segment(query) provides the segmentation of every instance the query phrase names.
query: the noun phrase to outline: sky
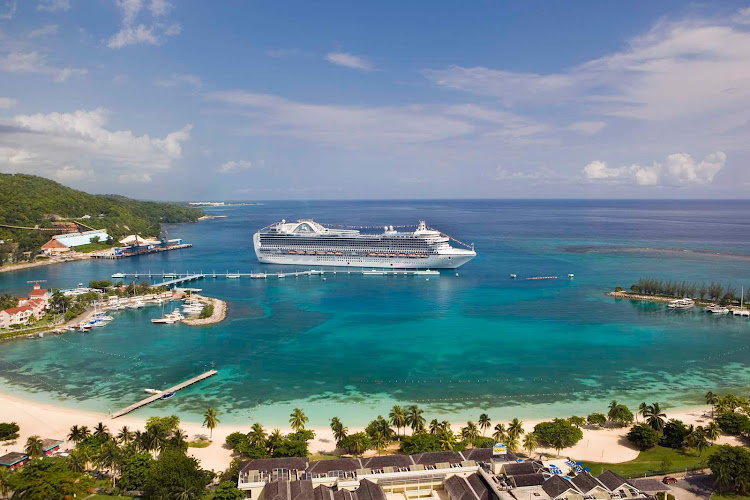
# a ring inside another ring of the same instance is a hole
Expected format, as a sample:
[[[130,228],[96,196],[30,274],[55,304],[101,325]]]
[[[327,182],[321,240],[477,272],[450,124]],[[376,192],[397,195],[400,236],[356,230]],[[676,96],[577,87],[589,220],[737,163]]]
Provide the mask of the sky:
[[[748,198],[750,189],[750,1],[690,2],[668,0],[619,2],[384,1],[367,2],[144,0],[0,0],[0,172],[38,174],[93,193],[115,193],[143,199],[206,200],[463,198]]]

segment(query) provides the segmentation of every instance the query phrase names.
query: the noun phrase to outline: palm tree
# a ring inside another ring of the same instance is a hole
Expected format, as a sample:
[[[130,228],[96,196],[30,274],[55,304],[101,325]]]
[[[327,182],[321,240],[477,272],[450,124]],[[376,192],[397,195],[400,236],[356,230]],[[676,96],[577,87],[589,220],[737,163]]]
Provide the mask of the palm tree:
[[[121,462],[121,451],[113,441],[109,440],[101,447],[96,458],[96,462],[99,467],[112,470],[112,482],[114,487],[115,476],[115,472]]]
[[[437,419],[433,419],[430,423],[429,430],[430,428],[430,434],[437,435],[442,429],[441,425]]]
[[[81,428],[77,425],[75,425],[71,427],[70,432],[68,435],[68,441],[71,441],[77,444],[83,439],[81,431]]]
[[[280,429],[276,428],[269,437],[267,441],[267,447],[269,454],[273,454],[273,452],[277,445],[284,440],[283,434],[281,433]]]
[[[68,468],[74,472],[82,473],[86,470],[86,466],[89,461],[86,448],[82,448],[80,449],[75,449],[70,452],[67,460]]]
[[[536,435],[534,432],[531,432],[527,434],[526,433],[523,444],[524,448],[527,452],[530,458],[532,454],[538,446],[538,443]]]
[[[174,448],[186,452],[189,446],[188,443],[188,437],[186,433],[181,429],[177,429],[169,440],[169,445]]]
[[[331,420],[331,428],[338,447],[342,443],[347,436],[348,430],[338,418],[339,417],[333,417]]]
[[[33,459],[36,458],[41,458],[43,455],[43,443],[41,439],[38,435],[33,435],[28,438],[25,446],[24,451],[27,455]]]
[[[398,405],[394,405],[389,414],[390,423],[397,428],[397,433],[402,428],[406,426],[406,412]]]
[[[616,400],[612,400],[612,402],[610,403],[608,415],[608,419],[612,421],[616,421],[618,416],[619,410],[619,405]]]
[[[714,417],[714,413],[715,405],[717,404],[718,400],[718,396],[714,393],[712,391],[708,391],[705,395],[705,399],[706,403],[707,404],[711,406],[711,411],[712,411],[711,415],[712,419]]]
[[[385,436],[381,432],[377,432],[374,437],[373,443],[378,455],[382,454],[385,449],[387,445],[387,440]]]
[[[162,435],[158,430],[154,428],[150,428],[143,436],[143,448],[147,450],[156,456],[156,452],[164,448],[166,441],[166,436]]]
[[[85,425],[80,427],[80,430],[81,440],[85,440],[87,438],[91,436],[91,433],[87,426],[86,427]]]
[[[410,405],[408,413],[406,416],[406,424],[410,426],[413,434],[420,432],[424,429],[425,423],[425,419],[423,416],[423,410],[418,407],[419,406],[415,404],[411,406]]]
[[[646,418],[646,414],[648,410],[648,405],[644,402],[643,402],[639,405],[638,410],[638,414],[637,412],[636,417],[639,413],[644,419],[644,423]]]
[[[446,451],[452,451],[455,446],[456,442],[455,436],[452,430],[450,428],[441,431],[438,437],[441,450]]]
[[[0,497],[5,497],[10,490],[9,479],[9,474],[8,469],[4,467],[0,467]]]
[[[524,432],[522,425],[524,423],[517,418],[515,418],[510,422],[507,433],[510,440],[514,440],[517,442],[520,437]]]
[[[257,447],[261,447],[265,445],[267,438],[267,434],[264,428],[260,423],[257,422],[252,425],[250,432],[248,434],[249,442],[252,446]]]
[[[440,423],[440,427],[442,431],[446,431],[451,429],[451,425],[449,421],[445,420],[444,420]]]
[[[309,420],[309,419],[300,408],[294,408],[293,412],[290,415],[290,419],[289,421],[292,428],[295,432],[305,429],[305,425]]]
[[[212,431],[217,425],[220,421],[218,418],[218,414],[213,407],[209,407],[204,414],[204,424],[210,431],[210,438],[212,438]]]
[[[712,444],[720,437],[721,431],[719,425],[715,421],[711,421],[705,429],[705,433],[707,438],[711,440]]]
[[[139,430],[136,430],[133,435],[133,443],[136,451],[144,450],[145,449],[144,442],[145,441],[143,432]]]
[[[473,421],[468,421],[466,427],[461,428],[461,437],[469,443],[473,447],[474,442],[479,435],[479,431],[477,426]]]
[[[702,456],[702,452],[709,446],[705,430],[702,426],[698,426],[695,430],[691,436],[690,443],[691,447],[697,448],[699,452],[699,456]]]
[[[135,434],[131,432],[127,426],[123,426],[123,428],[118,432],[117,439],[121,444],[126,445],[133,441]]]
[[[491,421],[489,417],[486,413],[484,413],[480,415],[478,422],[479,427],[482,431],[482,435],[484,438],[486,430],[491,427]]]
[[[492,436],[495,441],[499,443],[504,442],[506,438],[506,432],[504,424],[500,423],[499,423],[495,425],[494,429],[495,431]]]
[[[660,407],[659,403],[655,403],[647,406],[646,411],[643,415],[646,420],[646,423],[655,430],[661,433],[663,431],[665,423],[666,415]]]
[[[100,422],[95,426],[93,434],[95,436],[104,436],[108,438],[109,436],[109,432],[107,426],[105,425],[101,422]]]

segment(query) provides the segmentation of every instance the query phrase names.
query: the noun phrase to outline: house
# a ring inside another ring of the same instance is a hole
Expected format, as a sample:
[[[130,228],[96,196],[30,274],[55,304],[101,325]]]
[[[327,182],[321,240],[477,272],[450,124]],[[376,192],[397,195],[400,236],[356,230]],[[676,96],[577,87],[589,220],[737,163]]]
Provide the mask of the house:
[[[638,497],[642,495],[631,483],[621,476],[609,470],[608,470],[597,476],[597,480],[607,488],[612,494],[618,494],[621,499]]]
[[[468,476],[453,475],[446,479],[443,484],[444,488],[447,493],[450,500],[497,500],[496,496],[488,487],[480,475],[476,473]]]
[[[573,483],[569,480],[558,475],[554,475],[542,485],[542,488],[547,495],[552,499],[565,498],[569,500],[581,500],[583,496]]]
[[[610,497],[610,492],[606,486],[602,484],[599,480],[587,472],[582,472],[573,477],[570,481],[587,497],[600,498],[605,499]]]
[[[94,230],[82,232],[77,232],[55,235],[46,243],[42,246],[42,250],[47,254],[64,251],[63,246],[67,249],[71,249],[77,247],[89,244],[94,240],[104,242],[110,238],[105,229]]]
[[[10,452],[0,458],[0,466],[5,467],[10,470],[15,470],[23,467],[29,460],[29,456],[24,453],[14,452]]]
[[[70,251],[70,248],[61,242],[56,239],[52,238],[41,247],[42,252],[46,255],[56,254]]]
[[[44,439],[42,442],[42,446],[43,456],[50,456],[60,450],[60,447],[63,443],[63,441],[58,439]]]
[[[38,283],[36,283],[33,288],[29,295],[29,300],[39,300],[43,301],[45,308],[48,304],[50,299],[50,295],[47,289],[42,289]]]
[[[25,305],[4,310],[3,312],[9,316],[7,323],[9,327],[18,324],[26,324],[31,316],[34,314],[33,308],[31,306]]]
[[[3,310],[4,311],[0,311],[0,329],[9,328],[10,326],[10,314]]]
[[[650,478],[637,478],[632,481],[636,489],[652,496],[656,496],[656,493],[662,492],[667,493],[672,489],[667,485],[658,479]]]

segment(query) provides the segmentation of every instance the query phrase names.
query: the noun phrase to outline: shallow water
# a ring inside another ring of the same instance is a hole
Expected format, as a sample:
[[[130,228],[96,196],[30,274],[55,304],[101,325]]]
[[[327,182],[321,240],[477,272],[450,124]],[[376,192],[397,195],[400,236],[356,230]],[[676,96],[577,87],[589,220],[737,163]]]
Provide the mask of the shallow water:
[[[479,256],[458,270],[433,278],[367,276],[342,274],[281,280],[207,279],[194,285],[229,302],[228,320],[215,326],[153,325],[148,320],[161,314],[161,308],[121,311],[110,325],[86,335],[77,333],[0,344],[0,372],[4,392],[99,411],[122,407],[144,396],[144,387],[166,387],[215,365],[220,374],[140,411],[144,415],[175,412],[195,420],[208,404],[217,406],[225,422],[258,419],[268,425],[285,423],[291,407],[301,405],[315,425],[324,425],[333,414],[346,419],[348,425],[362,425],[394,404],[419,403],[431,415],[457,420],[477,416],[480,407],[508,417],[552,416],[603,410],[610,398],[633,404],[647,398],[675,406],[700,403],[705,390],[730,389],[741,391],[750,386],[750,321],[732,317],[716,317],[697,311],[667,311],[664,305],[613,300],[603,294],[617,285],[628,287],[640,277],[750,284],[748,278],[749,203],[736,201],[474,201],[269,202],[263,205],[207,209],[229,218],[169,227],[169,234],[195,244],[189,249],[116,261],[88,261],[0,274],[0,292],[27,293],[30,279],[46,279],[50,287],[70,287],[122,271],[274,271],[278,266],[259,266],[251,249],[252,232],[279,219],[311,217],[322,222],[372,225],[415,224],[419,219],[463,241],[474,242]],[[526,281],[523,276],[558,275],[558,280]],[[693,250],[689,252],[652,251],[648,249]]]

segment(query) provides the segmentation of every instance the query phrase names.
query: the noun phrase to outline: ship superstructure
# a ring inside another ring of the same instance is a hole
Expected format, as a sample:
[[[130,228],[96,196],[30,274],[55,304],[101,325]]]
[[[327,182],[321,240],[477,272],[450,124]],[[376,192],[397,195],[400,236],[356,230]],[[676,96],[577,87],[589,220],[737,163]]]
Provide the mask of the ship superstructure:
[[[281,221],[259,230],[253,237],[254,249],[259,262],[275,264],[330,266],[347,266],[404,269],[424,269],[457,268],[477,256],[472,246],[456,242],[466,248],[457,248],[450,245],[451,237],[426,226],[422,220],[413,232],[396,230],[391,226],[385,226],[380,234],[364,234],[356,229],[340,229],[327,227],[310,219],[302,219],[295,222]]]

